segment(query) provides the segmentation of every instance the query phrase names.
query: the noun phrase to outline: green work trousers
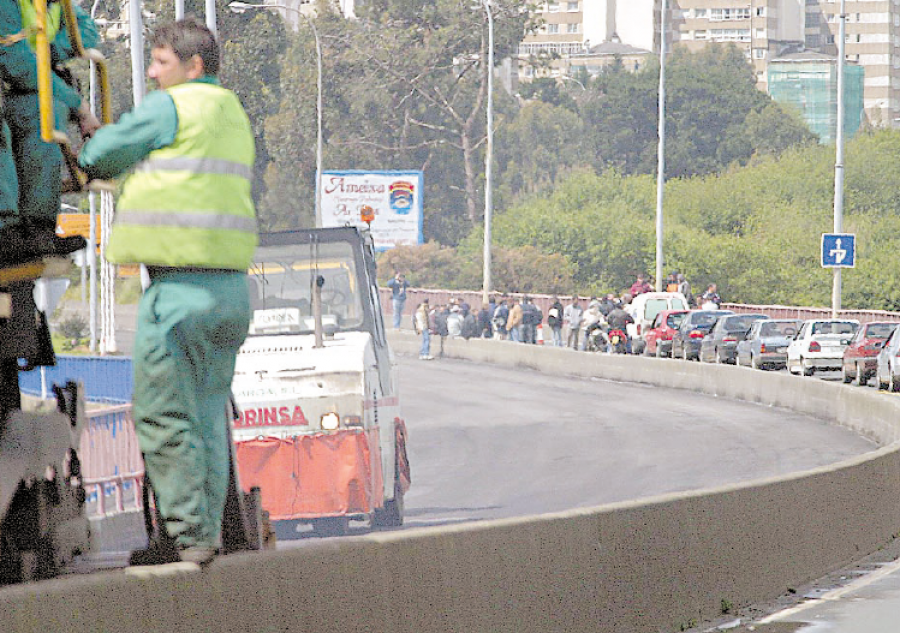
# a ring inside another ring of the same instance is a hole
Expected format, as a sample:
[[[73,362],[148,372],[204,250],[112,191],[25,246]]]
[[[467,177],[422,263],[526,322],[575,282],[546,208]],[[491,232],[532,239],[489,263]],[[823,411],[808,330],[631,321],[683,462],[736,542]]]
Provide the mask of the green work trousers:
[[[8,127],[2,116],[2,108],[0,108],[0,228],[16,219],[17,213],[18,184],[15,164],[11,146],[11,141]]]
[[[179,547],[220,547],[222,519],[228,483],[229,459],[227,410],[237,351],[246,337],[251,316],[246,275],[240,272],[167,272],[152,275],[152,282],[140,301],[133,361],[134,371],[133,412],[139,444],[144,457],[146,472],[156,496],[157,505],[167,531]]]
[[[54,230],[60,209],[62,154],[58,144],[45,142],[41,139],[38,94],[34,92],[22,93],[6,93],[5,98],[6,117],[10,128],[13,154],[17,158],[16,165],[19,186],[18,207],[20,220],[45,229]],[[55,129],[65,130],[66,122],[63,114],[67,110],[62,102],[54,101]]]

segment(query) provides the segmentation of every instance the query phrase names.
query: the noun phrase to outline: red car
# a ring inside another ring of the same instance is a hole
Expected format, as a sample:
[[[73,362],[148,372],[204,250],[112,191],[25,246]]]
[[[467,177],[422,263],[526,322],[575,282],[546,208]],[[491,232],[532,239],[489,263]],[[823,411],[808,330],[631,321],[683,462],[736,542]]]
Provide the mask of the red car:
[[[689,310],[663,310],[658,313],[650,326],[643,334],[645,344],[643,354],[649,356],[664,357],[671,356],[673,336]]]
[[[875,375],[877,358],[878,353],[885,341],[891,333],[899,324],[895,322],[881,322],[869,322],[860,326],[843,355],[842,374],[844,383],[849,383],[855,380],[859,386],[865,386],[870,378]]]

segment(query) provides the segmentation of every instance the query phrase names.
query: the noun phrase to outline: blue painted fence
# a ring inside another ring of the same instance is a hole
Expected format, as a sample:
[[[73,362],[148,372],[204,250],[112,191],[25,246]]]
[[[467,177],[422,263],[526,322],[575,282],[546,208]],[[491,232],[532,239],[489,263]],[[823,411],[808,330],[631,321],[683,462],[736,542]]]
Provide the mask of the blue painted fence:
[[[132,359],[128,357],[58,355],[56,366],[44,368],[48,392],[54,384],[63,385],[70,380],[83,384],[85,400],[95,402],[130,404],[132,397],[133,382]],[[20,372],[20,387],[23,393],[35,396],[41,396],[41,372],[39,368],[28,372]]]

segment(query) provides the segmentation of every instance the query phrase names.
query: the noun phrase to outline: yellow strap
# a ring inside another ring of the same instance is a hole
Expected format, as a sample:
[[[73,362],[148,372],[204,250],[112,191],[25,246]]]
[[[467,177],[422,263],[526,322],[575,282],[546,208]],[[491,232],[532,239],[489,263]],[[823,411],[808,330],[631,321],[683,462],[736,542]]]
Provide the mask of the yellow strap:
[[[32,261],[1,268],[0,269],[0,287],[16,282],[28,280],[35,280],[41,277],[45,268],[45,263],[40,259]]]

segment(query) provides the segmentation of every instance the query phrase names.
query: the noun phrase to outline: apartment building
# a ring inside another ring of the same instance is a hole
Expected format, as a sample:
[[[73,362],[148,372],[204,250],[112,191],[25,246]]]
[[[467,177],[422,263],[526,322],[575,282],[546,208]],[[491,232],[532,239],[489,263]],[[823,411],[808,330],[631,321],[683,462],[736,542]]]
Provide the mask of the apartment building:
[[[595,74],[616,61],[621,61],[627,69],[643,67],[649,54],[659,50],[659,0],[548,0],[538,5],[537,10],[541,25],[537,33],[529,34],[519,46],[519,78],[526,81],[538,76],[557,76],[570,74],[580,66]],[[544,62],[551,53],[559,56],[546,66],[533,62]]]
[[[897,126],[900,118],[900,0],[885,0],[874,2],[855,0],[846,0],[845,5],[846,16],[845,29],[845,59],[864,68],[864,107],[868,121],[875,126]],[[807,48],[831,55],[837,55],[838,36],[840,21],[840,2],[823,2],[819,0],[806,0],[805,42]]]
[[[752,0],[745,2],[724,0],[675,0],[670,11],[671,30],[673,42],[685,46],[691,50],[697,50],[712,42],[732,43],[744,50],[754,69],[760,90],[766,90],[768,60],[793,50],[802,50],[805,41],[803,0]]]

